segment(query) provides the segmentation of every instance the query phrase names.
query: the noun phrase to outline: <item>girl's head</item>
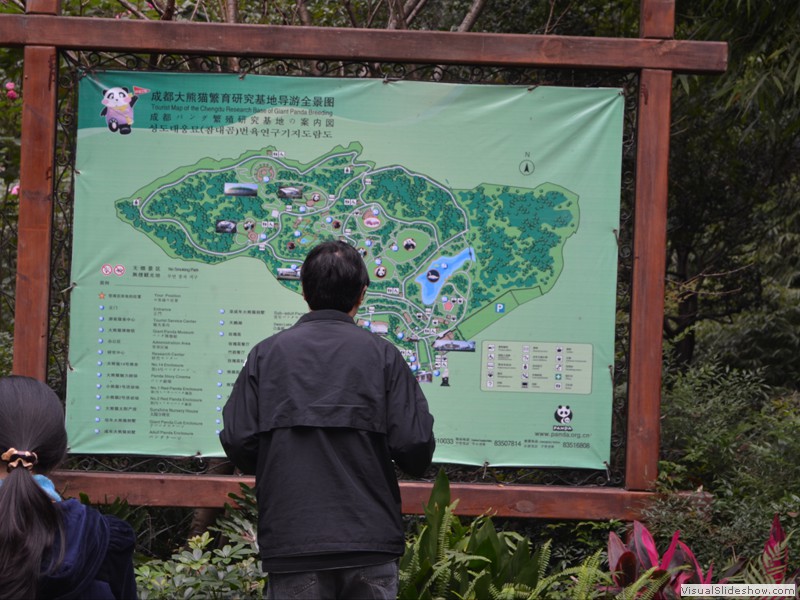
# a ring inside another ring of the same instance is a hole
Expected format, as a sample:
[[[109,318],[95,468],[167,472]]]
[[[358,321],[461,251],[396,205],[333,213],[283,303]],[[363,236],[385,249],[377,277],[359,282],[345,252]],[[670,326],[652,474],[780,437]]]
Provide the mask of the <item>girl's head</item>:
[[[64,423],[64,413],[59,397],[45,384],[27,377],[10,376],[0,379],[0,457],[5,457],[0,463],[0,591],[0,600],[8,598],[34,598],[41,569],[59,562],[59,557],[50,555],[54,542],[61,533],[59,514],[50,498],[34,480],[33,473],[47,473],[59,464],[66,454],[67,438]]]
[[[36,456],[23,455],[21,461],[14,461],[18,466],[7,471],[9,465],[5,462],[0,464],[4,475],[9,476],[18,468],[28,468],[24,463],[33,463],[33,472],[40,473],[48,472],[58,465],[66,455],[67,437],[64,425],[64,413],[60,400],[48,385],[31,378],[18,376],[11,376],[0,379],[0,456],[14,448],[18,453],[31,453]]]

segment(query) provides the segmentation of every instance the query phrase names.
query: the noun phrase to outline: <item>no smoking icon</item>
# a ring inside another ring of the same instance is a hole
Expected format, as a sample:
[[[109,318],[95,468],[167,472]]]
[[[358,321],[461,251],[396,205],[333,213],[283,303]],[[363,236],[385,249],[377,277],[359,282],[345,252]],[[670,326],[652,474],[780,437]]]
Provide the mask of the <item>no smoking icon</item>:
[[[125,267],[122,265],[116,265],[114,268],[114,274],[118,276],[120,276],[124,275],[125,271]]]

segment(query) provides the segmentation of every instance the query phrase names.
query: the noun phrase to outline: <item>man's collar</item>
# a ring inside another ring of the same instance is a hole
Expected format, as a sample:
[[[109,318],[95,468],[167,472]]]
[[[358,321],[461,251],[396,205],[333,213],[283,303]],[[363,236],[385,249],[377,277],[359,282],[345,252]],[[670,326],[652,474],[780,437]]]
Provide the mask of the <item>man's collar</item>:
[[[346,313],[332,309],[322,309],[308,312],[299,319],[298,323],[302,323],[311,321],[326,320],[334,320],[346,322],[351,324],[355,323],[353,318],[352,318]]]

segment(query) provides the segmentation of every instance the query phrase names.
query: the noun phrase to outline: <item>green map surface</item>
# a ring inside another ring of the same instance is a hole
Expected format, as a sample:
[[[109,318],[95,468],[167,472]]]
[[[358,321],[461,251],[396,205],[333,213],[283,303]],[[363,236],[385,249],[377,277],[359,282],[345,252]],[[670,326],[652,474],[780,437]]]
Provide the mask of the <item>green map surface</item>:
[[[622,89],[437,83],[347,78],[92,70],[79,81],[66,412],[70,448],[73,453],[221,457],[222,410],[250,350],[263,339],[293,326],[307,310],[298,279],[308,250],[321,240],[342,239],[360,250],[372,282],[356,317],[357,324],[397,345],[417,379],[435,419],[436,462],[474,465],[603,468],[610,457],[617,272],[621,155],[625,100]]]
[[[115,202],[118,218],[147,236],[172,258],[214,264],[247,256],[263,262],[265,269],[285,286],[299,292],[299,273],[305,255],[314,244],[327,239],[344,239],[358,248],[369,268],[368,311],[358,315],[361,324],[389,337],[411,358],[412,368],[423,373],[434,371],[434,348],[452,340],[466,342],[520,305],[550,292],[564,268],[563,246],[579,227],[578,195],[550,182],[529,189],[486,183],[471,189],[451,189],[431,177],[397,165],[379,166],[365,159],[362,145],[353,143],[346,147],[337,146],[309,163],[299,163],[271,146],[224,160],[205,159],[178,169]]]

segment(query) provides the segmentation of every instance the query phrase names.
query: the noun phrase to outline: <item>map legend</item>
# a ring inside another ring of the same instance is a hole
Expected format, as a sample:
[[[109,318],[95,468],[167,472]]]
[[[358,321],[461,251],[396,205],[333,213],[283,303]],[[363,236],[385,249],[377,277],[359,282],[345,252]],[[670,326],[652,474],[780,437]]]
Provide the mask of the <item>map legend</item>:
[[[482,391],[530,392],[545,393],[590,394],[592,378],[592,348],[590,344],[501,341],[485,341],[482,346],[482,362],[481,387]]]

